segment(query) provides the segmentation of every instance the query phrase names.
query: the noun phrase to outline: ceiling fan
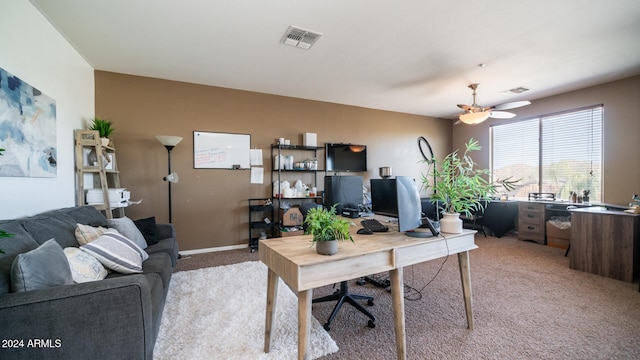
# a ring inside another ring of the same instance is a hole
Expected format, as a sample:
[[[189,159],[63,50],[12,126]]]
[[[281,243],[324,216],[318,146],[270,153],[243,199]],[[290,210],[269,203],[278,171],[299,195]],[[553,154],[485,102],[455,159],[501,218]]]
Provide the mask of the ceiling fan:
[[[464,113],[459,115],[459,120],[455,124],[462,122],[468,124],[477,124],[482,122],[491,117],[491,118],[506,119],[513,118],[516,114],[502,110],[512,109],[528,105],[532,102],[528,101],[518,101],[506,103],[490,107],[483,107],[476,103],[477,89],[479,85],[477,82],[468,86],[473,92],[473,101],[472,105],[458,104],[458,107],[464,110]]]

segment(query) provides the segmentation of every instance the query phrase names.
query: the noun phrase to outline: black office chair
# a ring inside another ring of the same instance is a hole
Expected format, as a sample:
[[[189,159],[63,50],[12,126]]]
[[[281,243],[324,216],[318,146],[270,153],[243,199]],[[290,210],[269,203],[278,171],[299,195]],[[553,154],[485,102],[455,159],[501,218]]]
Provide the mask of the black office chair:
[[[365,295],[350,293],[348,289],[348,282],[343,280],[340,284],[340,289],[336,290],[333,294],[312,300],[312,303],[318,303],[332,301],[337,301],[337,302],[328,320],[323,326],[325,330],[329,331],[331,323],[344,303],[346,302],[350,304],[371,319],[368,322],[368,327],[375,328],[375,317],[360,304],[355,300],[367,300],[367,305],[372,306],[374,305],[373,301],[373,297]]]
[[[354,300],[367,300],[367,304],[370,306],[374,306],[373,297],[365,295],[350,293],[348,290],[348,281],[344,281],[340,283],[340,289],[336,290],[333,294],[312,300],[312,303],[318,303],[332,301],[337,301],[335,307],[326,323],[322,326],[329,332],[331,323],[334,319],[342,305],[346,302],[352,305],[358,310],[370,318],[367,325],[371,328],[375,328],[375,317],[361,305]],[[306,216],[308,211],[318,205],[314,203],[305,203],[299,206],[304,218]]]

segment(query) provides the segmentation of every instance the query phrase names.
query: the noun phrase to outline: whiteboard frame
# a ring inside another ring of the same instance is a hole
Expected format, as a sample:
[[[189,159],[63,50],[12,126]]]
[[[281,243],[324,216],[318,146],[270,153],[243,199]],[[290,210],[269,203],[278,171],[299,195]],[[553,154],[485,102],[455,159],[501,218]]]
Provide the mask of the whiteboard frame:
[[[193,163],[194,169],[226,169],[243,170],[250,169],[250,156],[251,134],[246,134],[215,132],[199,131],[193,131],[194,161]],[[214,158],[217,156],[222,156],[222,158],[207,162],[202,161],[203,156]],[[227,149],[222,151],[221,147]]]

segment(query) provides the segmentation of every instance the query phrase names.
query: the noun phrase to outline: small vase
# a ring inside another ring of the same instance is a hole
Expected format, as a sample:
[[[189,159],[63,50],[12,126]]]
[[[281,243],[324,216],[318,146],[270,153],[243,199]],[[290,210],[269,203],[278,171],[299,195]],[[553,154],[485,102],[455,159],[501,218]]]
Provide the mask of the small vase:
[[[458,213],[445,213],[440,221],[440,228],[441,232],[446,233],[450,233],[455,234],[462,233],[463,229],[463,221],[459,218],[460,214]]]
[[[333,255],[337,253],[338,251],[338,240],[333,240],[329,241],[317,241],[316,244],[316,250],[318,254],[323,255]]]

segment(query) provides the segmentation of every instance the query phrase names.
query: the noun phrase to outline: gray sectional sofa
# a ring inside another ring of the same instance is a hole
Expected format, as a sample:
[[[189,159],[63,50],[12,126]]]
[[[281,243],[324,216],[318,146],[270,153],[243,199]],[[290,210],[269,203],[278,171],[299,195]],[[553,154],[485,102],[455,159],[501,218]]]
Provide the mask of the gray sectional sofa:
[[[142,273],[126,274],[111,272],[102,280],[70,284],[17,292],[12,287],[11,269],[17,255],[30,252],[53,238],[63,248],[80,246],[75,235],[76,224],[108,227],[107,219],[92,206],[59,209],[24,218],[0,221],[0,229],[14,235],[0,240],[0,247],[4,252],[0,257],[0,350],[0,359],[152,359],[155,341],[158,333],[170,279],[178,258],[178,246],[173,225],[152,223],[156,243],[144,249],[150,257],[142,263]]]

